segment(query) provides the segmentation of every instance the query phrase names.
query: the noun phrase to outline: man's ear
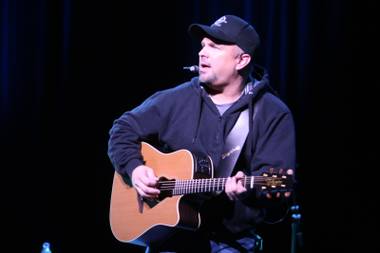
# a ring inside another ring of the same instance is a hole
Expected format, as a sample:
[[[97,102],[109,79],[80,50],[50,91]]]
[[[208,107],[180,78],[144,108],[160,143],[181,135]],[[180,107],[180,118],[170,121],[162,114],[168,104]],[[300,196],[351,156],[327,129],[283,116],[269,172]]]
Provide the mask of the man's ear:
[[[245,53],[244,53],[239,56],[239,61],[237,65],[236,66],[237,70],[240,70],[246,67],[251,61],[251,56],[249,54]]]

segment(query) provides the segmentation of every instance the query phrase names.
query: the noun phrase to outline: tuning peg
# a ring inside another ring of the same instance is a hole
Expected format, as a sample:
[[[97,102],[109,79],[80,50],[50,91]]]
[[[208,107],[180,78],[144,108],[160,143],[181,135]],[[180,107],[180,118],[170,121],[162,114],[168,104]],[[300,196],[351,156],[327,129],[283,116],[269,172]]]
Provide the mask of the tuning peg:
[[[285,172],[289,175],[293,175],[294,171],[293,169],[289,169]]]

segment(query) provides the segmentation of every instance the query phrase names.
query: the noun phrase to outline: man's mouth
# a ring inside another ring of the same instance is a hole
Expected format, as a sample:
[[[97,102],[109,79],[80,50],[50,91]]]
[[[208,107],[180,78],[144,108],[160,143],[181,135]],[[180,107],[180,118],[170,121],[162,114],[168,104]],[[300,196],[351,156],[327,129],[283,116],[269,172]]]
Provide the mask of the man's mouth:
[[[200,66],[200,70],[205,70],[211,67],[210,65],[205,63],[201,63]]]

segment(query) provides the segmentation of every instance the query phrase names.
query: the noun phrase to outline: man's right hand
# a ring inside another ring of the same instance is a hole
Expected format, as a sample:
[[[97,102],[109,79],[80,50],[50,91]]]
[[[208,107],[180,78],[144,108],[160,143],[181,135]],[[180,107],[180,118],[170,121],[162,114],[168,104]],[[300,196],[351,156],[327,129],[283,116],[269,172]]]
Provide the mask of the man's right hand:
[[[160,192],[156,187],[158,180],[158,179],[155,175],[153,169],[144,165],[140,165],[133,170],[132,175],[132,183],[134,187],[140,196],[146,198],[157,198]]]

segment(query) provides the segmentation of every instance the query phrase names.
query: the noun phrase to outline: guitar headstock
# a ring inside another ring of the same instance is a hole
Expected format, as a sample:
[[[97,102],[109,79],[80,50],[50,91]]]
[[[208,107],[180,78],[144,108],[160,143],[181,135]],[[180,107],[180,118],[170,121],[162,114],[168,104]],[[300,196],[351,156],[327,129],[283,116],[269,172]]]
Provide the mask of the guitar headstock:
[[[292,169],[277,169],[271,168],[268,170],[269,171],[262,174],[260,182],[260,190],[266,193],[276,194],[278,197],[280,193],[282,193],[291,192],[294,182],[294,170]]]

